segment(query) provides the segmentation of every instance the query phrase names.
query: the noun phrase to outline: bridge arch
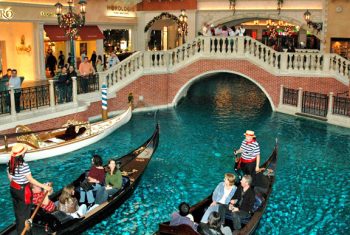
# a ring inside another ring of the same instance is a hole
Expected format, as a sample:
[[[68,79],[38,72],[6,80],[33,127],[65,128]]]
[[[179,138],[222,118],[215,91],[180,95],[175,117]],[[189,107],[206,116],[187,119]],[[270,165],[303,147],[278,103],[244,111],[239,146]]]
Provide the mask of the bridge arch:
[[[172,101],[172,106],[176,106],[181,99],[182,98],[186,96],[190,87],[197,81],[204,78],[206,75],[210,75],[218,73],[226,73],[238,75],[247,79],[253,83],[260,88],[263,93],[265,94],[269,101],[271,107],[274,112],[276,109],[276,107],[271,96],[269,94],[261,84],[252,78],[246,75],[239,72],[228,70],[211,70],[213,71],[208,71],[200,74],[187,81],[178,91],[174,97]]]

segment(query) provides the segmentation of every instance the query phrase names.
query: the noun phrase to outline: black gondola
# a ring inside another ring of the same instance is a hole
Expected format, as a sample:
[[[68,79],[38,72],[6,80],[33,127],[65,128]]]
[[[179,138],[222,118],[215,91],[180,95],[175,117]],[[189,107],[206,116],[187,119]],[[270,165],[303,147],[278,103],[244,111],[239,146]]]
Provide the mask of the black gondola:
[[[256,229],[265,210],[268,202],[269,196],[271,195],[272,189],[275,179],[275,173],[277,161],[277,143],[272,153],[266,162],[263,163],[260,168],[265,168],[266,176],[269,181],[267,191],[261,195],[263,199],[261,204],[251,217],[243,226],[241,230],[235,232],[235,234],[244,235],[249,234],[253,234]],[[188,225],[170,226],[170,221],[159,224],[159,231],[155,234],[161,234],[196,235],[200,234],[195,231]],[[208,197],[196,204],[191,207],[190,212],[193,216],[196,223],[199,223],[205,211],[209,206],[212,202],[212,195],[208,196]],[[231,224],[230,222],[226,224]]]
[[[146,142],[136,149],[123,157],[116,159],[121,162],[121,171],[134,172],[128,176],[123,176],[123,187],[118,192],[108,199],[108,201],[100,205],[91,211],[88,212],[84,217],[75,219],[62,212],[58,211],[51,213],[45,213],[41,208],[34,219],[32,229],[32,234],[38,235],[47,234],[54,234],[58,235],[65,234],[79,234],[98,223],[110,215],[131,196],[139,182],[152,156],[157,148],[159,140],[159,127],[158,123],[153,134]],[[16,234],[16,228],[15,223],[13,223],[0,233],[1,235],[10,234]],[[79,188],[80,183],[84,180],[87,172],[83,172],[72,184],[77,188]],[[57,201],[61,191],[52,196],[50,200]]]

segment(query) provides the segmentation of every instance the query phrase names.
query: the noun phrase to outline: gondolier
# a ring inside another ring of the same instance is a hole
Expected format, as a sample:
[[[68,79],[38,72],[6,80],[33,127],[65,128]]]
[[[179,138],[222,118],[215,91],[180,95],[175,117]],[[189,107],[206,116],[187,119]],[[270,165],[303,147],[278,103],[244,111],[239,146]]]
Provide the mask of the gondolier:
[[[10,160],[8,164],[8,177],[10,181],[10,191],[13,203],[16,221],[16,226],[17,234],[21,234],[24,228],[25,220],[30,218],[31,212],[32,194],[29,182],[46,190],[50,190],[52,189],[49,185],[42,184],[32,177],[30,169],[28,165],[24,160],[24,156],[27,148],[24,144],[16,143],[12,148]]]
[[[259,171],[260,157],[260,147],[257,141],[256,142],[256,137],[254,131],[248,130],[247,130],[244,135],[245,135],[245,140],[243,140],[241,146],[239,150],[234,151],[234,154],[242,153],[238,164],[245,175],[246,174],[253,176],[254,173]]]

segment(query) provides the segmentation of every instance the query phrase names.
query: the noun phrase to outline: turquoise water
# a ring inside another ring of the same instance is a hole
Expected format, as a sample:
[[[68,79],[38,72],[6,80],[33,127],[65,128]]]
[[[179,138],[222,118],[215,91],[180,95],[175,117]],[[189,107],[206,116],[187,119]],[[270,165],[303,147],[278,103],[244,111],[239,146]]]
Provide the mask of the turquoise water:
[[[151,234],[156,231],[159,222],[169,220],[169,216],[182,200],[194,204],[210,193],[226,172],[232,171],[232,149],[239,147],[246,129],[254,129],[261,147],[262,159],[266,159],[271,153],[276,136],[279,140],[279,158],[276,183],[266,211],[255,234],[350,234],[350,187],[349,183],[350,173],[350,130],[314,121],[272,112],[267,98],[255,85],[242,78],[226,74],[219,74],[201,80],[190,88],[188,97],[181,101],[175,109],[161,110],[159,116],[161,131],[159,147],[133,196],[127,201],[109,218],[89,230],[84,234]],[[41,181],[54,181],[54,189],[59,189],[89,167],[91,155],[95,153],[102,155],[105,161],[112,155],[121,156],[142,143],[150,136],[154,128],[153,113],[136,113],[130,122],[102,141],[79,151],[62,156],[30,163],[33,175]],[[0,167],[0,200],[2,207],[9,209],[0,211],[0,230],[14,220],[4,165]]]

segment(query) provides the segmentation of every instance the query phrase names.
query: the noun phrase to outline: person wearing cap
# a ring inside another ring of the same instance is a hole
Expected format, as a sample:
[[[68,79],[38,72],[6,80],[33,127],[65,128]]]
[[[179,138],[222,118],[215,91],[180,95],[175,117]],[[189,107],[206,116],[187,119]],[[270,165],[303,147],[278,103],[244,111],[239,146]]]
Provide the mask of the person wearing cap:
[[[27,150],[27,146],[20,143],[16,143],[12,148],[11,152],[11,156],[8,165],[7,171],[10,182],[10,193],[12,198],[16,221],[16,226],[17,234],[21,234],[25,226],[25,220],[30,218],[31,212],[32,197],[32,193],[29,182],[30,183],[37,186],[49,191],[53,190],[51,186],[43,184],[39,182],[34,178],[33,178],[28,164],[24,161],[24,157]]]
[[[259,172],[260,156],[260,147],[257,141],[256,142],[256,137],[254,131],[248,130],[247,130],[244,135],[245,135],[245,140],[243,140],[241,145],[239,149],[234,151],[234,154],[242,153],[239,162],[240,167],[245,175],[246,174],[253,176],[254,174],[255,176],[255,172]]]
[[[107,200],[109,196],[115,194],[120,188],[121,190],[123,180],[122,179],[122,174],[120,170],[120,168],[121,162],[117,162],[113,159],[110,159],[108,163],[107,171],[105,179],[105,187],[102,187],[97,191],[95,204],[100,204],[106,201],[108,201]]]

